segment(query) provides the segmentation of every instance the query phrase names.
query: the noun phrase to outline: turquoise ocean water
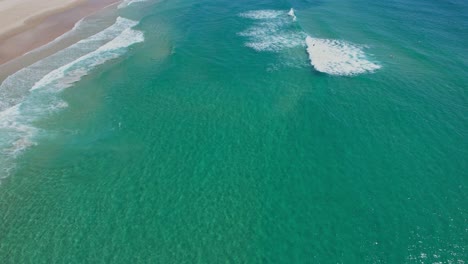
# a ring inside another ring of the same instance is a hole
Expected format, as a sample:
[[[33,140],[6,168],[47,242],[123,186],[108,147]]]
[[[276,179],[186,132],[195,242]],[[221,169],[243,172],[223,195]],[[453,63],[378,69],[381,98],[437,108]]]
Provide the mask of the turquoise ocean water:
[[[320,0],[237,0],[124,1],[118,8],[82,21],[69,34],[83,34],[83,40],[7,78],[0,87],[0,263],[464,263],[468,261],[468,197],[468,103],[468,3],[457,0],[370,1]]]

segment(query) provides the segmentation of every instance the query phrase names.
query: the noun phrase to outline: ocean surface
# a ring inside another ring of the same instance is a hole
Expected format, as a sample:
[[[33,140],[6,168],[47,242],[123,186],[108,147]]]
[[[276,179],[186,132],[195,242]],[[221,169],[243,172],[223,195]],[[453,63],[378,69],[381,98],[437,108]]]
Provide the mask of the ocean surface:
[[[116,8],[80,21],[75,28],[54,42],[77,36],[80,41],[7,77],[0,86],[0,263],[447,263],[460,264],[468,262],[468,2],[460,0],[414,0],[410,1],[330,0],[145,0],[125,1]]]

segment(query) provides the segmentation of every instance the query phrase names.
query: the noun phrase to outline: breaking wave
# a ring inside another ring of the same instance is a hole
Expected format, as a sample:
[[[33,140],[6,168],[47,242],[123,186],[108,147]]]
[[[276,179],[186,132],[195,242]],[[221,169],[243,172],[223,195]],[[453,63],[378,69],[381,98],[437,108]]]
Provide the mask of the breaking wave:
[[[327,39],[313,38],[303,31],[297,21],[295,11],[292,7],[289,11],[285,10],[262,10],[250,11],[239,14],[240,17],[248,19],[252,21],[252,25],[238,34],[246,39],[245,46],[259,52],[272,52],[279,53],[297,47],[305,48],[309,55],[309,59],[314,69],[327,74],[341,76],[351,76],[366,73],[370,73],[382,67],[379,64],[369,61],[362,47],[345,41]]]
[[[8,77],[0,86],[0,179],[9,174],[14,165],[13,159],[26,148],[35,144],[33,139],[39,131],[32,123],[68,105],[57,96],[57,92],[70,86],[98,66],[125,53],[130,45],[144,41],[143,32],[133,29],[139,22],[119,17],[113,25],[92,36],[82,40],[71,46],[25,68]]]
[[[359,46],[343,41],[327,39],[319,39],[308,36],[306,39],[307,49],[312,66],[318,71],[332,75],[350,76],[372,72],[381,68],[381,66],[368,60],[363,50]]]
[[[51,72],[45,76],[32,87],[31,90],[39,89],[39,88],[47,86],[53,86],[59,89],[65,88],[77,81],[95,67],[121,55],[121,54],[125,52],[124,48],[136,43],[144,41],[143,32],[127,28],[119,35],[114,39],[94,51],[83,56]]]

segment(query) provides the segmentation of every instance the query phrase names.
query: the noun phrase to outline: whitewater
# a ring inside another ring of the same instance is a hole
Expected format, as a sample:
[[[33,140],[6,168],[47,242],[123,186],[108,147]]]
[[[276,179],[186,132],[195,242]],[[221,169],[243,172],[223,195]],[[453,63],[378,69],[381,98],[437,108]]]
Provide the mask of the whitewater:
[[[67,103],[60,99],[58,93],[63,89],[69,87],[98,66],[112,59],[117,58],[125,53],[129,46],[145,41],[143,32],[133,29],[139,22],[118,16],[114,24],[98,33],[80,41],[11,75],[4,80],[0,86],[0,137],[0,149],[1,153],[0,162],[0,178],[7,177],[15,164],[13,160],[25,149],[35,144],[34,138],[41,131],[32,124],[37,120],[45,117],[61,109],[67,107]],[[86,22],[81,21],[75,26],[74,31],[81,26],[86,26]]]
[[[466,28],[468,4],[463,1],[417,0],[408,1],[336,0],[332,1],[224,0],[151,0],[117,8],[118,3],[78,24],[70,36],[35,56],[63,50],[9,77],[0,87],[0,174],[9,176],[0,180],[0,263],[275,263],[466,263],[467,237],[466,220],[468,125]]]
[[[272,52],[279,53],[296,47],[305,48],[309,56],[309,60],[311,65],[316,71],[336,76],[352,76],[367,73],[371,73],[381,68],[379,64],[370,60],[368,55],[365,53],[363,45],[357,45],[343,40],[316,38],[312,37],[301,29],[296,16],[295,11],[292,7],[289,11],[284,10],[254,10],[242,13],[239,16],[253,21],[252,26],[237,34],[246,38],[245,46],[253,49],[259,52]]]

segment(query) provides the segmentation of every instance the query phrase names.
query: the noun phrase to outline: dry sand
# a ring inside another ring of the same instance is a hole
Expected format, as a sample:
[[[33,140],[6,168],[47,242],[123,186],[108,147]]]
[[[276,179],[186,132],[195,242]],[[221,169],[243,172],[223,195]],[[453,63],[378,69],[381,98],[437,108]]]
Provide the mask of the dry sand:
[[[77,21],[113,3],[119,2],[119,0],[0,0],[0,65],[24,54],[53,40],[72,28]]]
[[[68,9],[85,1],[83,0],[46,0],[48,1],[40,0],[0,0],[0,38],[22,28],[26,27],[35,20],[39,19],[42,17],[56,13]]]

